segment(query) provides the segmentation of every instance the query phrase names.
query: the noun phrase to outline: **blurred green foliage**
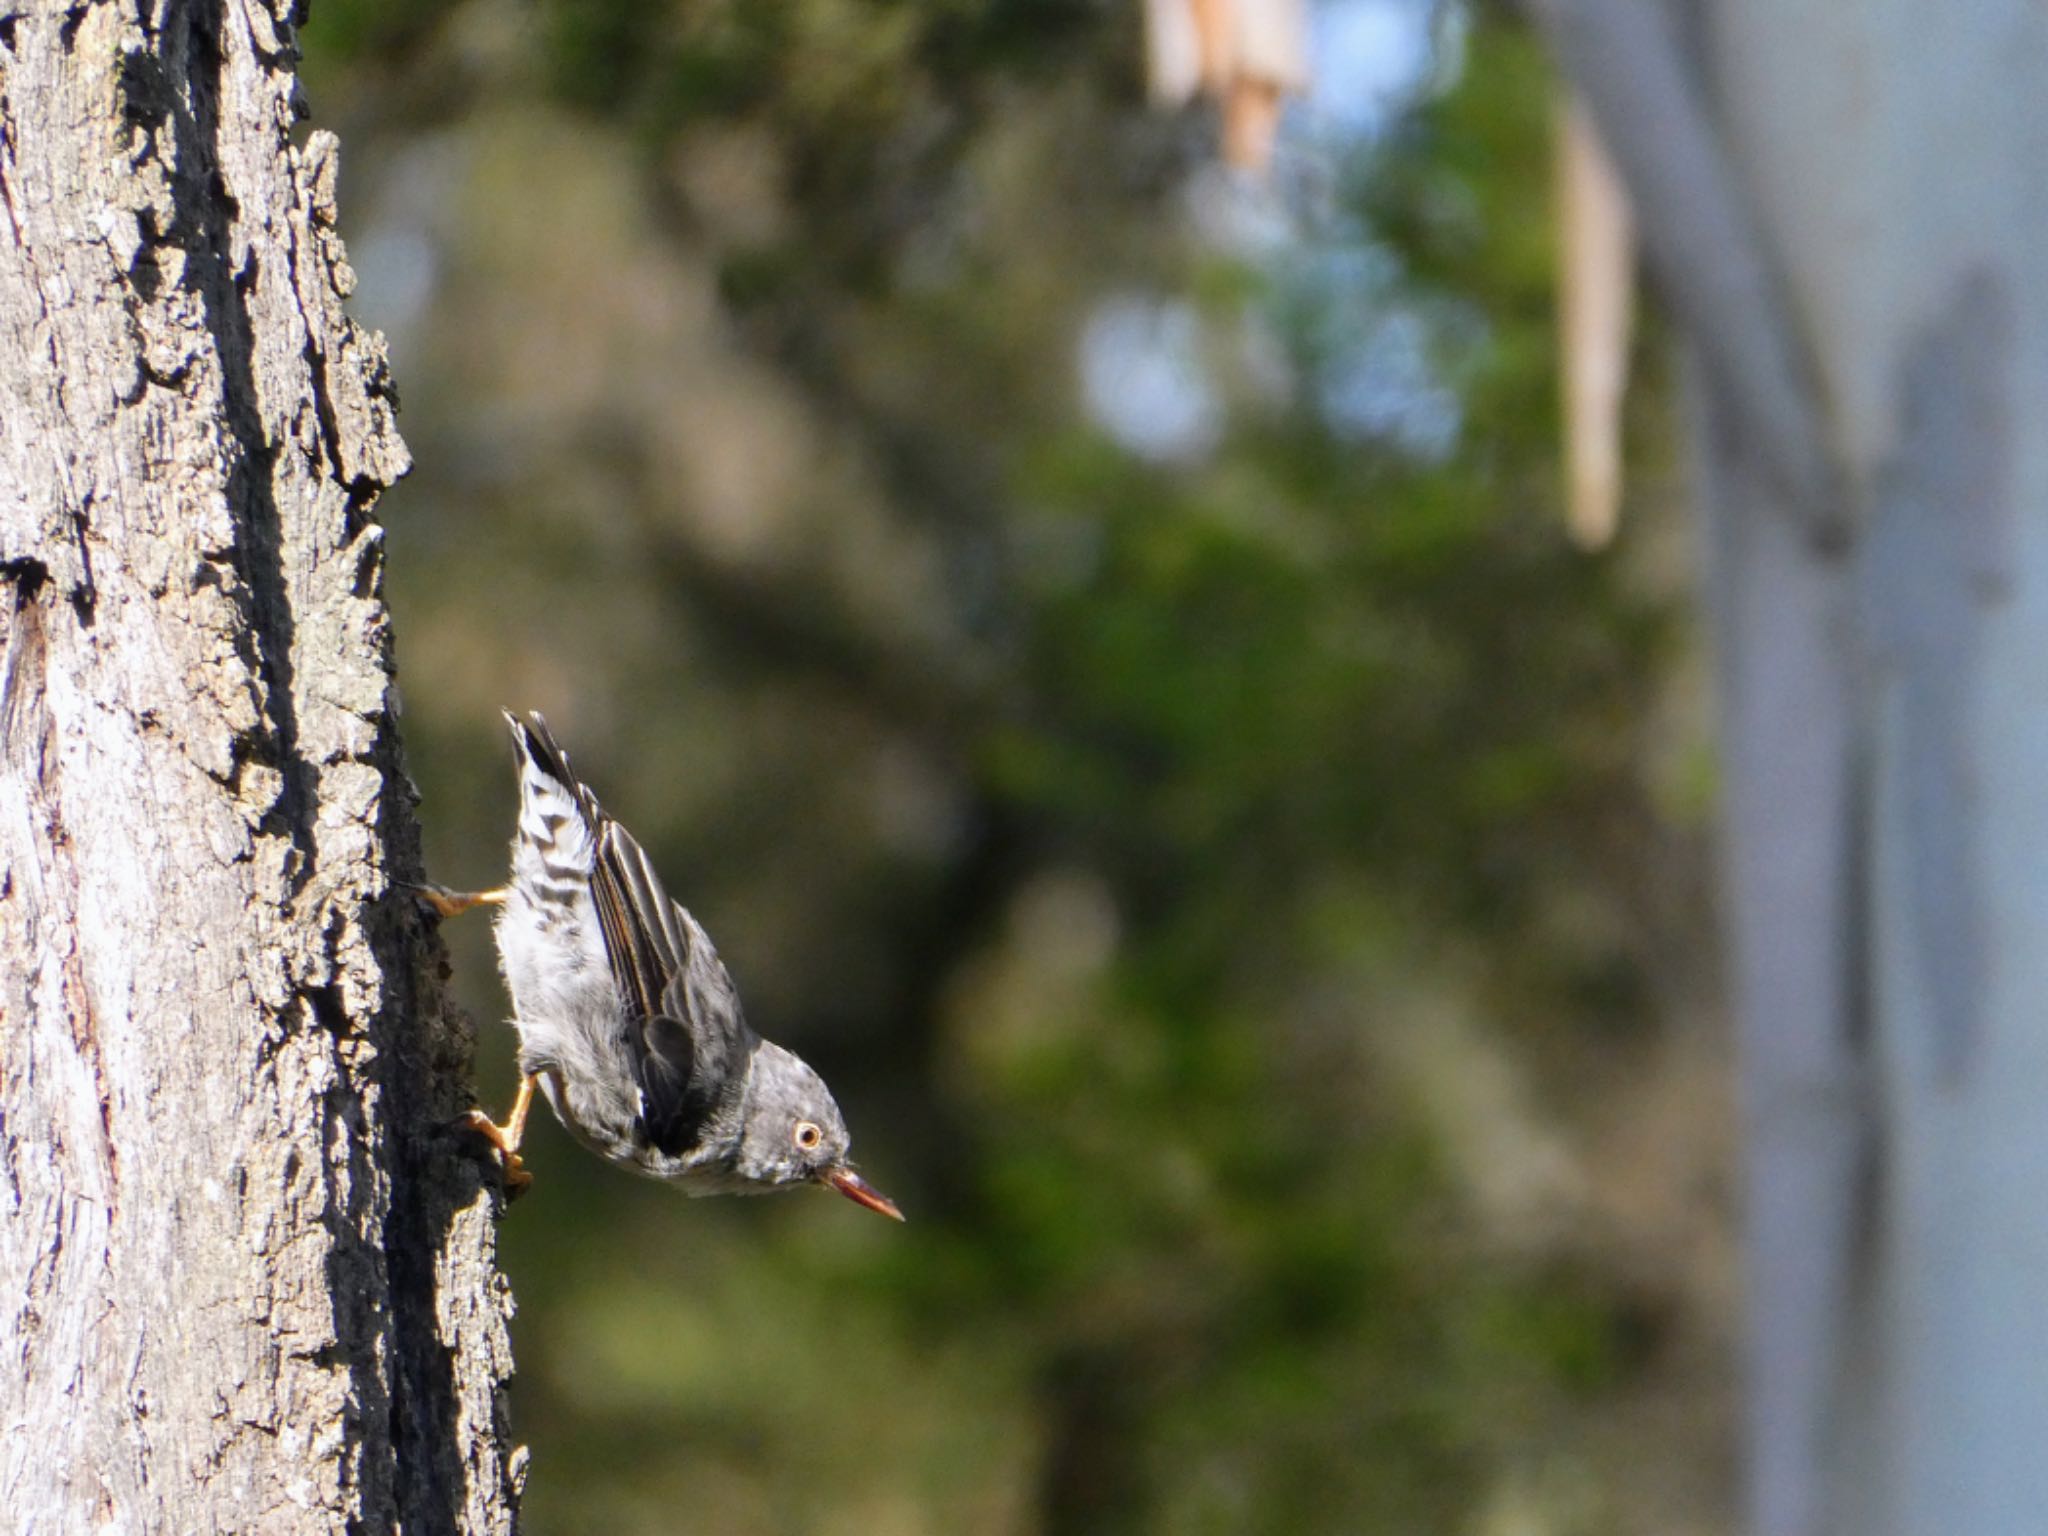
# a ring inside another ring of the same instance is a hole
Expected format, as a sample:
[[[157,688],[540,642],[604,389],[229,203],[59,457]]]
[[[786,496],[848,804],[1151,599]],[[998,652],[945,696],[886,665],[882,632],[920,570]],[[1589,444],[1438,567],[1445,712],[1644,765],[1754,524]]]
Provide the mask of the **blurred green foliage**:
[[[1697,830],[1659,815],[1644,736],[1682,650],[1669,607],[1628,560],[1575,553],[1557,531],[1544,72],[1530,38],[1486,5],[1437,18],[1463,62],[1378,133],[1293,144],[1264,203],[1209,170],[1210,124],[1143,112],[1136,8],[1090,0],[552,0],[423,5],[321,0],[308,35],[314,101],[352,149],[347,212],[367,310],[392,328],[418,474],[386,504],[411,742],[438,879],[490,883],[512,818],[496,705],[545,708],[587,775],[720,940],[762,1029],[813,1059],[841,1093],[867,1170],[912,1216],[900,1230],[823,1199],[691,1204],[603,1169],[546,1127],[532,1144],[539,1186],[507,1219],[504,1250],[521,1299],[518,1427],[537,1447],[526,1527],[537,1536],[646,1531],[1394,1532],[1627,1529],[1615,1499],[1583,1495],[1599,1434],[1669,1351],[1668,1298],[1546,1205],[1547,1125],[1651,1048],[1660,952],[1687,923]],[[1090,317],[1132,295],[1189,306],[1221,412],[1214,439],[1174,455],[1134,452],[1087,410],[1074,380]],[[1449,392],[1434,446],[1318,409],[1317,384],[1394,315],[1420,330],[1427,386]],[[502,1013],[482,926],[454,935],[465,996],[485,1019]],[[1219,237],[1202,203],[1283,212],[1284,239]],[[1505,1224],[1481,1191],[1527,1163],[1530,1207]],[[491,1031],[482,1099],[510,1086],[508,1031]],[[1503,1101],[1456,1087],[1499,1071],[1525,1086]]]

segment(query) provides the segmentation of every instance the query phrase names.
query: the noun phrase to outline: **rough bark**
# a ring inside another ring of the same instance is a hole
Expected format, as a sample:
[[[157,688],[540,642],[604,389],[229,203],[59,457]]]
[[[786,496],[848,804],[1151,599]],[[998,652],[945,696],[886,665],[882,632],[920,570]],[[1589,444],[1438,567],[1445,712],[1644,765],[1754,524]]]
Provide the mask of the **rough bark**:
[[[373,502],[405,466],[380,344],[342,313],[352,278],[334,230],[335,142],[322,133],[297,144],[290,1],[0,4],[0,1511],[14,1532],[509,1532],[517,1471],[504,1420],[509,1298],[494,1263],[492,1206],[480,1168],[441,1127],[466,1104],[469,1031],[441,1002],[441,954],[398,883],[419,873],[411,792],[401,766]]]

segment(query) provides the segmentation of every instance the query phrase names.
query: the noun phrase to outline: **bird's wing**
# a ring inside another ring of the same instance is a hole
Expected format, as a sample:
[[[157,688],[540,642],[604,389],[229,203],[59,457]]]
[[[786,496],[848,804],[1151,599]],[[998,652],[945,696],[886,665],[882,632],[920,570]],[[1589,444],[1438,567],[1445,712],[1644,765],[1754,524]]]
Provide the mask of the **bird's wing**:
[[[576,778],[567,757],[539,713],[513,722],[523,752],[571,797],[595,847],[587,877],[610,972],[620,1000],[625,1025],[618,1041],[637,1084],[641,1128],[655,1147],[676,1156],[694,1147],[705,1120],[737,1083],[757,1038],[744,1022],[735,988],[701,926],[666,894],[649,858],[631,834],[604,811],[591,790]]]
[[[735,987],[705,932],[685,910],[667,896],[645,852],[621,825],[606,819],[592,885],[612,967],[637,1026],[636,1055],[642,1127],[653,1146],[675,1155],[694,1145],[704,1121],[728,1088],[736,1087],[756,1038],[745,1022]]]
[[[678,1094],[658,1092],[647,1085],[643,1113],[651,1140],[668,1151],[662,1137],[686,1135],[692,1142],[703,1119],[715,1106],[721,1091],[739,1091],[759,1037],[746,1022],[736,988],[705,931],[683,907],[671,901],[666,903],[672,932],[682,937],[683,964],[671,974],[660,1013],[649,1019],[646,1032],[653,1054],[661,1025],[671,1020],[681,1020],[690,1048],[692,1079]]]
[[[542,718],[535,713],[526,721],[526,748],[543,770],[569,787],[597,845],[589,883],[610,970],[627,1020],[622,1043],[637,1081],[641,1127],[654,1147],[675,1156],[687,1151],[728,1088],[735,1087],[757,1038],[745,1022],[735,987],[701,925],[667,895],[645,851],[622,825],[605,813],[588,787],[578,781]]]
[[[545,719],[536,712],[513,722],[525,755],[571,797],[595,847],[587,874],[611,972],[628,1017],[637,1020],[660,1012],[670,978],[684,967],[684,935],[645,853],[629,833],[604,811],[593,792],[576,777],[567,755],[553,737]]]
[[[627,1005],[628,1017],[643,1018],[661,1013],[671,979],[685,967],[687,952],[684,936],[674,919],[673,908],[641,847],[621,825],[606,816],[600,824],[592,886],[612,970]]]
[[[653,1147],[672,1156],[680,1156],[698,1144],[703,1126],[719,1097],[709,1074],[697,1069],[695,1043],[688,1028],[671,1017],[656,1014],[639,1021],[636,1063],[639,1090],[638,1117],[642,1132]]]

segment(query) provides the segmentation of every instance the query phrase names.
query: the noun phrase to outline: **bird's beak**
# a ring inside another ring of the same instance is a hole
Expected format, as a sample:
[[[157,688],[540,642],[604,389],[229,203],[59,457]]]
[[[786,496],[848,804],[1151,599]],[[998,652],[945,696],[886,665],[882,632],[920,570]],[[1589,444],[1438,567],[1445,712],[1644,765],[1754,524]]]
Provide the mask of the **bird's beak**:
[[[900,1222],[905,1219],[896,1204],[869,1184],[850,1168],[843,1165],[825,1170],[819,1177],[819,1181],[836,1190],[852,1201],[880,1214]]]

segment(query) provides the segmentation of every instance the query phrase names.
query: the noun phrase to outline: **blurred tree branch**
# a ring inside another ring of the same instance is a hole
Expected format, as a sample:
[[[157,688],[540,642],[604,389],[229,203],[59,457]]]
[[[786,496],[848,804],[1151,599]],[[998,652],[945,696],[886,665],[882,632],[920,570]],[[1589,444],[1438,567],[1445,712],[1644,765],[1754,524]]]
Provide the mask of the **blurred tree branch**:
[[[1521,0],[1548,39],[1563,71],[1589,109],[1626,185],[1651,276],[1716,385],[1727,392],[1744,443],[1753,445],[1786,506],[1818,548],[1840,549],[1849,534],[1849,502],[1829,436],[1825,406],[1799,325],[1699,84],[1662,0]]]

